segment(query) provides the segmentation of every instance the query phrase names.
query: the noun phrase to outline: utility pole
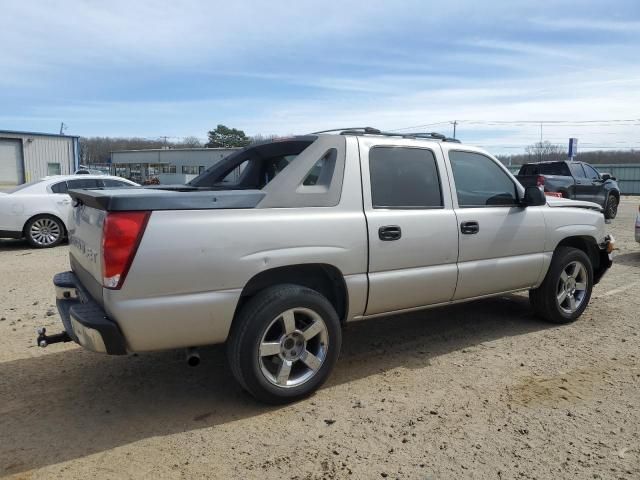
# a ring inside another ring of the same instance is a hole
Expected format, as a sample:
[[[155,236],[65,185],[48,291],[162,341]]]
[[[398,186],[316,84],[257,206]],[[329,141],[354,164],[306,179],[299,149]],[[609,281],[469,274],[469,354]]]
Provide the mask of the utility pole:
[[[65,122],[61,122],[60,129],[60,133],[58,134],[63,135],[64,131],[67,127],[64,123]]]
[[[540,141],[539,145],[540,161],[544,160],[543,159],[543,154],[542,149],[543,151],[543,144],[542,146],[543,140],[543,122],[540,122]]]
[[[453,138],[456,139],[456,127],[458,123],[457,120],[453,120],[455,121],[451,122],[453,126]]]

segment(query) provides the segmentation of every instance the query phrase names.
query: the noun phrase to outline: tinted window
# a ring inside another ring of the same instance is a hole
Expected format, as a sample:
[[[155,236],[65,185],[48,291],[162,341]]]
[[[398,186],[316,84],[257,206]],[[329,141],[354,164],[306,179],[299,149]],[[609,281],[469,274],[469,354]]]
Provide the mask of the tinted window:
[[[549,175],[568,176],[571,174],[567,166],[563,161],[558,163],[549,163],[541,164],[540,173],[544,175]]]
[[[72,180],[67,180],[68,188],[71,189],[96,188],[100,186],[97,179],[76,179]]]
[[[105,179],[101,180],[105,188],[106,187],[127,187],[131,186],[131,185],[125,182],[117,180],[111,179]]]
[[[585,178],[585,174],[581,164],[577,163],[570,163],[569,165],[571,172],[571,173],[574,177],[581,178]]]
[[[52,192],[55,193],[62,194],[67,193],[68,188],[66,182],[58,182],[60,183],[53,184],[51,187]]]
[[[594,179],[599,179],[600,177],[598,173],[594,168],[589,165],[585,164],[582,165],[586,174],[587,178]]]
[[[316,162],[303,181],[303,185],[308,186],[313,186],[318,185],[325,186],[329,186],[334,172],[337,154],[336,150],[332,149]]]
[[[515,184],[507,174],[492,160],[484,155],[468,152],[450,151],[449,155],[456,187],[459,206],[466,207],[512,205],[517,204],[517,197]]]
[[[393,147],[377,147],[371,149],[369,156],[372,202],[374,208],[426,208],[439,207],[443,206],[439,178],[435,158],[431,150],[413,148]]]

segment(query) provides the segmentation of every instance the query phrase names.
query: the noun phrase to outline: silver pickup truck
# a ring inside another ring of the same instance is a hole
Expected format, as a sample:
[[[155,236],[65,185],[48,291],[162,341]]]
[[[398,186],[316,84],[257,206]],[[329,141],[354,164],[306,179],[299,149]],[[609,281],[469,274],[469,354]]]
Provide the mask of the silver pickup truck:
[[[566,323],[577,319],[587,306],[593,287],[611,265],[612,238],[607,236],[600,205],[546,197],[538,187],[523,188],[503,165],[485,151],[436,134],[392,134],[369,128],[312,134],[259,143],[236,152],[186,185],[150,188],[71,190],[74,206],[69,223],[71,271],[56,274],[57,305],[66,331],[54,336],[40,330],[39,345],[72,340],[92,351],[116,354],[187,347],[195,364],[194,347],[226,342],[230,367],[241,386],[262,401],[274,403],[292,401],[314,392],[326,379],[337,361],[341,346],[341,328],[345,323],[528,289],[534,311],[549,322]]]

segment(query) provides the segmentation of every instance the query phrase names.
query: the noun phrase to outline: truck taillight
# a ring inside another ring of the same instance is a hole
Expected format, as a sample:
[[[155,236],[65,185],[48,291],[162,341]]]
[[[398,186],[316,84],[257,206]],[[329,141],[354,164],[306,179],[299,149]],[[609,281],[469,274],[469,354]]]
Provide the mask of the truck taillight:
[[[102,261],[103,287],[111,289],[120,289],[125,279],[134,257],[150,216],[150,211],[133,211],[129,212],[109,212],[104,220],[102,244]]]
[[[541,187],[541,186],[544,187],[545,183],[545,177],[541,175],[538,175],[536,181],[536,186]]]

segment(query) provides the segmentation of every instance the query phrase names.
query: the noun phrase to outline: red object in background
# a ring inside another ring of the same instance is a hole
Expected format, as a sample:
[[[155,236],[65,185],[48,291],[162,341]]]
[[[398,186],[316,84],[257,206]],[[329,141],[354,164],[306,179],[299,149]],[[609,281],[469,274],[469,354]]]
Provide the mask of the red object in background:
[[[546,196],[556,197],[559,198],[563,198],[563,197],[562,193],[558,192],[544,192]]]

